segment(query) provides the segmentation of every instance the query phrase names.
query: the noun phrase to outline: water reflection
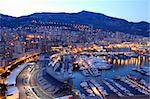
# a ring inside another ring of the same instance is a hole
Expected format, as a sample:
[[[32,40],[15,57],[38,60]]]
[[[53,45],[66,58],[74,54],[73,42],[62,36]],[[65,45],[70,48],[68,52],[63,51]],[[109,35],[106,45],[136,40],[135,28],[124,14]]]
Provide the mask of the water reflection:
[[[146,62],[149,62],[150,58],[145,56],[140,56],[136,57],[132,57],[128,59],[122,59],[108,58],[104,57],[104,59],[108,61],[110,63],[117,65],[130,65],[128,64],[133,65],[140,66],[144,66],[145,61]]]

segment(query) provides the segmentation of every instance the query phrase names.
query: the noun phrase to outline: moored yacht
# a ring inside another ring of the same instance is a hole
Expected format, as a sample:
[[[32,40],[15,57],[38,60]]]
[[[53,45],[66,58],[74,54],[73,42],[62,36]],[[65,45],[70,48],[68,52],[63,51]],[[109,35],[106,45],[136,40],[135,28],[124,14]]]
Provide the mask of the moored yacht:
[[[56,57],[52,58],[52,59],[46,67],[46,72],[53,77],[59,81],[65,83],[67,83],[69,80],[70,79],[72,78],[72,74],[73,66],[72,67],[73,55],[71,54],[66,54],[64,55],[60,55]]]

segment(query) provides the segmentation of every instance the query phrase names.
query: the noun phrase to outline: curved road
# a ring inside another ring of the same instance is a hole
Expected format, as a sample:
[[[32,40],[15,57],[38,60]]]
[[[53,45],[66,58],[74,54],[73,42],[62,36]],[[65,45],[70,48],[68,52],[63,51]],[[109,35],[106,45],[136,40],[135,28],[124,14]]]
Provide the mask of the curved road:
[[[39,99],[37,98],[42,99],[40,98],[45,99],[50,99],[54,98],[49,94],[48,96],[37,83],[36,80],[36,76],[39,70],[40,69],[38,65],[34,65],[33,68],[33,69],[30,73],[30,66],[26,67],[19,75],[17,78],[17,83],[16,85],[19,91],[19,95],[20,99],[32,99],[30,98],[35,99]]]

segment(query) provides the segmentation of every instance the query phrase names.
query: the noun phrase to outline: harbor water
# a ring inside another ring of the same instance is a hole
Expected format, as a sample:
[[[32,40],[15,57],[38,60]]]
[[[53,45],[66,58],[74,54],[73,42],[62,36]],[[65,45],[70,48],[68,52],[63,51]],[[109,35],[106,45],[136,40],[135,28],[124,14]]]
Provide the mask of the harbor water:
[[[108,62],[112,64],[112,68],[108,70],[101,70],[100,73],[101,71],[101,76],[95,77],[91,77],[93,76],[86,77],[82,74],[80,70],[75,70],[73,73],[73,86],[79,90],[82,91],[80,92],[86,94],[86,93],[82,87],[80,85],[81,82],[84,81],[88,80],[93,79],[97,82],[102,86],[103,86],[106,91],[110,94],[114,94],[102,81],[106,79],[104,78],[113,79],[118,76],[123,77],[124,77],[130,74],[142,79],[143,79],[148,83],[150,83],[149,80],[149,76],[142,74],[136,71],[133,71],[133,67],[134,68],[149,67],[150,62],[149,61],[149,57],[143,56],[133,57],[126,59],[117,59],[107,58],[104,56],[99,56],[101,57],[108,61]],[[142,93],[137,91],[137,90],[130,87],[126,84],[120,81],[116,80],[113,80],[116,82],[120,84],[126,88],[127,89],[134,94],[139,95],[137,94],[142,94]]]

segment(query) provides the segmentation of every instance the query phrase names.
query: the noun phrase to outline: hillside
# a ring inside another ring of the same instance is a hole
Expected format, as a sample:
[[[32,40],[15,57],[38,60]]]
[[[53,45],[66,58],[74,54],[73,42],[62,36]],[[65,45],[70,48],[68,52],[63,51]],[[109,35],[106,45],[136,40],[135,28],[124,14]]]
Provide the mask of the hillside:
[[[91,25],[94,27],[92,28],[98,28],[102,29],[106,31],[117,31],[132,34],[136,35],[149,36],[150,27],[150,23],[144,22],[140,22],[136,23],[132,22],[129,22],[123,19],[116,18],[104,15],[104,14],[97,13],[85,11],[81,11],[83,12],[75,13],[35,13],[27,16],[15,17],[4,15],[0,14],[0,26],[4,27],[8,27],[15,28],[21,25],[26,25],[31,24],[31,21],[34,20],[45,22],[55,22],[72,23],[77,23]]]

